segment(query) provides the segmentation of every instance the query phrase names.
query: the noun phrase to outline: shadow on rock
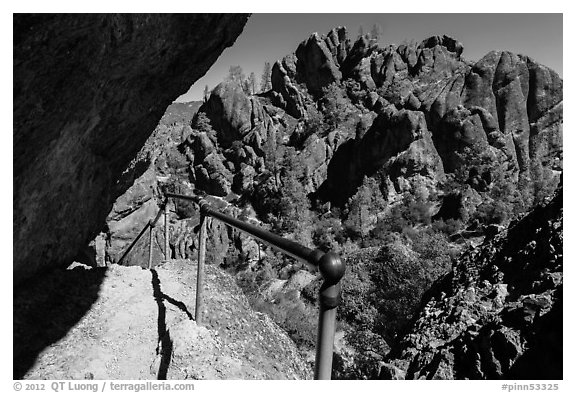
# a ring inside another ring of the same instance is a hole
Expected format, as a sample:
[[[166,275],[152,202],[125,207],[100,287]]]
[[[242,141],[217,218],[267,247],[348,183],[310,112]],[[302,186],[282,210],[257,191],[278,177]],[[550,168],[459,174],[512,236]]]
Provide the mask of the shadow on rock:
[[[82,318],[90,309],[92,305],[98,298],[99,291],[106,272],[106,268],[100,268],[86,269],[81,266],[70,270],[57,270],[37,278],[29,280],[14,288],[13,299],[13,379],[22,379],[34,364],[39,354],[46,348],[62,339]]]
[[[154,298],[158,306],[158,344],[157,353],[162,355],[157,376],[158,380],[165,380],[167,376],[168,370],[172,356],[173,344],[170,334],[166,326],[166,308],[163,301],[165,300],[177,307],[186,314],[189,319],[193,320],[192,314],[189,312],[184,303],[176,300],[162,292],[159,279],[158,274],[155,270],[151,270],[152,277],[153,293]]]

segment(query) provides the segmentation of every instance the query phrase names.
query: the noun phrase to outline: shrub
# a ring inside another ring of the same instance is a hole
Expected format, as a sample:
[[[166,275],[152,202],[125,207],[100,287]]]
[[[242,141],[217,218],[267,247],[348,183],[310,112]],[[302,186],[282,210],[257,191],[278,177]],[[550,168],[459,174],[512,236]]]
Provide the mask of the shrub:
[[[321,112],[317,110],[315,106],[307,106],[307,115],[303,125],[303,131],[298,135],[298,139],[294,141],[296,146],[301,146],[310,135],[315,134],[320,136],[324,136],[327,132],[327,127],[325,123],[324,116]]]
[[[331,251],[340,252],[340,243],[343,239],[343,230],[341,221],[334,217],[321,217],[315,221],[312,237],[314,245],[318,248],[325,252]]]
[[[429,229],[416,230],[412,228],[403,234],[395,233],[388,233],[387,242],[376,254],[370,255],[364,251],[358,253],[353,257],[347,259],[347,272],[342,282],[343,292],[343,300],[339,310],[339,315],[359,332],[364,330],[376,335],[391,345],[395,342],[399,334],[407,325],[419,307],[422,295],[441,276],[449,271],[454,252],[450,249],[447,237],[444,233]],[[366,347],[357,343],[356,351],[365,351]],[[372,350],[378,352],[376,339]]]
[[[456,220],[451,218],[447,220],[441,219],[437,220],[432,223],[432,229],[437,232],[441,232],[449,236],[455,234],[463,228],[463,224],[461,220]]]
[[[389,347],[383,338],[379,335],[369,330],[363,329],[349,329],[346,333],[346,340],[355,350],[354,366],[348,369],[343,377],[347,379],[360,379],[373,378],[377,377],[379,370],[379,363],[385,354],[389,351]]]
[[[512,218],[513,214],[513,206],[501,200],[496,200],[498,201],[485,202],[478,206],[474,215],[474,218],[478,219],[479,222],[487,225],[492,224],[502,224]]]
[[[328,126],[326,133],[337,128],[345,121],[346,121],[353,109],[351,103],[347,98],[344,90],[335,83],[332,83],[322,89],[323,95],[320,101],[322,106],[322,111],[324,115],[324,124]]]
[[[386,206],[386,202],[379,187],[378,181],[373,178],[365,177],[361,185],[355,194],[349,200],[347,204],[347,216],[344,225],[348,234],[351,239],[364,239],[375,226],[377,214],[381,212]]]
[[[394,242],[384,246],[380,251],[374,262],[371,278],[377,290],[373,294],[373,299],[379,312],[378,318],[375,322],[375,331],[383,336],[390,345],[395,343],[397,336],[407,325],[418,309],[422,295],[439,277],[448,272],[451,266],[451,255],[445,235],[437,233],[428,233],[424,232],[418,234],[412,242],[412,247],[407,246],[400,236]]]
[[[165,158],[167,166],[173,170],[178,171],[187,168],[189,164],[186,156],[176,149],[172,149],[165,152],[166,157]]]
[[[376,290],[370,276],[369,269],[366,263],[359,261],[347,260],[347,270],[346,274],[342,280],[342,291],[343,295],[342,302],[339,308],[340,317],[349,322],[367,329],[371,329],[374,324],[374,320],[377,314],[376,307],[369,301],[370,294]]]

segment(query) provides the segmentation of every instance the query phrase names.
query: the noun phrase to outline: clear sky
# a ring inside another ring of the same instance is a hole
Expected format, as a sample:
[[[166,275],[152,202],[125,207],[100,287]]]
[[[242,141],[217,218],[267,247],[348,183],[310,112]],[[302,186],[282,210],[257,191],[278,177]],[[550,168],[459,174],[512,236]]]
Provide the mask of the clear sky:
[[[563,14],[398,14],[360,14],[356,13],[324,14],[253,14],[233,46],[225,50],[218,60],[211,68],[204,77],[198,80],[185,95],[179,97],[177,101],[201,100],[206,84],[211,89],[223,80],[231,65],[240,65],[246,75],[254,72],[259,83],[265,61],[273,62],[296,50],[298,44],[314,32],[326,35],[333,27],[346,26],[350,34],[355,38],[361,25],[367,34],[375,23],[382,27],[380,45],[395,44],[413,40],[418,42],[430,36],[447,34],[460,41],[464,47],[463,56],[470,60],[478,60],[491,50],[506,50],[527,55],[558,72],[562,77]]]

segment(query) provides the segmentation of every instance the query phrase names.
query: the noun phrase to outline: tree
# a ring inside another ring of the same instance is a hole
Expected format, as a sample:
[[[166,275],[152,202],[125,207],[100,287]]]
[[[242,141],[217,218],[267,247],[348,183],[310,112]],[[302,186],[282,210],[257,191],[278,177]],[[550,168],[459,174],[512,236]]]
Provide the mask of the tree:
[[[338,128],[349,119],[356,109],[352,104],[346,95],[346,92],[337,83],[332,83],[322,89],[323,95],[320,101],[321,109],[324,114],[324,122],[326,125],[324,132],[327,133]]]
[[[437,233],[424,233],[417,234],[410,244],[404,236],[398,235],[395,240],[382,247],[371,265],[371,277],[375,290],[371,299],[375,304],[378,313],[375,321],[374,332],[380,334],[391,345],[397,344],[399,335],[416,313],[421,302],[422,296],[432,285],[439,278],[450,271],[452,258],[445,235]]]
[[[254,73],[255,72],[251,72],[248,78],[248,83],[250,91],[250,94],[256,94],[256,77]]]
[[[371,39],[375,41],[378,41],[380,38],[382,28],[381,27],[379,24],[374,24],[371,30],[370,35]]]
[[[255,76],[253,76],[253,72],[247,79],[241,66],[236,65],[230,67],[228,77],[227,75],[226,80],[234,82],[240,86],[245,94],[249,95],[254,94],[254,90],[253,85],[255,85]],[[254,82],[251,81],[250,78],[254,78]]]
[[[235,82],[242,87],[244,87],[244,82],[246,78],[241,66],[237,65],[230,67],[228,77],[227,75],[226,80]]]
[[[268,91],[272,89],[271,78],[272,70],[270,62],[265,62],[263,72],[261,77],[260,92],[264,92]]]
[[[209,98],[210,94],[210,91],[208,85],[206,85],[204,89],[203,96],[204,102],[207,102]]]
[[[244,80],[241,86],[244,93],[244,94],[249,95],[251,95],[252,94],[250,86],[250,83],[248,79],[247,79],[245,80]]]
[[[303,243],[308,246],[312,246],[312,223],[311,204],[306,192],[303,182],[306,180],[305,175],[306,169],[300,158],[293,147],[284,147],[280,168],[281,185],[278,190],[279,196],[276,206],[279,215],[277,223],[278,229],[284,232],[293,234],[296,241]]]
[[[318,111],[314,105],[311,105],[306,108],[306,113],[304,121],[301,128],[297,128],[297,130],[291,135],[290,139],[290,143],[295,146],[301,146],[306,140],[310,135],[315,134],[323,136],[327,133],[328,127],[325,123],[324,119],[324,115],[319,111]]]
[[[303,184],[291,173],[282,179],[282,194],[280,200],[280,206],[282,217],[282,226],[285,231],[293,233],[296,241],[302,243],[307,246],[312,246],[312,222],[311,205],[304,188]]]
[[[280,168],[282,164],[284,153],[284,146],[281,139],[281,135],[278,131],[275,135],[269,135],[266,141],[263,146],[264,157],[265,163],[266,168],[273,174],[274,180],[274,185],[278,191],[279,187],[279,176]]]
[[[206,133],[213,142],[217,142],[217,135],[216,131],[212,128],[210,120],[204,112],[198,112],[194,120],[193,128],[201,132]]]
[[[351,197],[348,203],[348,213],[347,218],[344,223],[345,228],[354,235],[363,239],[374,227],[376,221],[376,215],[385,208],[386,202],[379,188],[378,182],[373,178],[365,177],[362,184],[358,189],[355,195]]]

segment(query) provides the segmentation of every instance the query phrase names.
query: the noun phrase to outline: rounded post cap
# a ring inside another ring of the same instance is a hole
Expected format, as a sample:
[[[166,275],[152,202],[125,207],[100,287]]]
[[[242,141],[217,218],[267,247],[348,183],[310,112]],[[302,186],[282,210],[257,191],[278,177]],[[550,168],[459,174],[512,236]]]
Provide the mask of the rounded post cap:
[[[314,249],[307,259],[308,263],[309,263],[315,266],[319,266],[322,255],[323,257],[325,253],[322,251],[318,249]]]
[[[319,270],[326,283],[327,282],[333,284],[338,283],[344,275],[346,267],[344,262],[337,253],[329,252],[322,256],[319,262]]]

